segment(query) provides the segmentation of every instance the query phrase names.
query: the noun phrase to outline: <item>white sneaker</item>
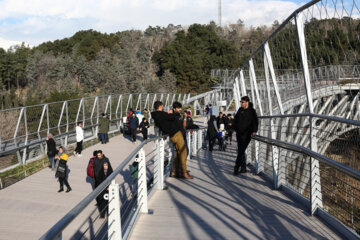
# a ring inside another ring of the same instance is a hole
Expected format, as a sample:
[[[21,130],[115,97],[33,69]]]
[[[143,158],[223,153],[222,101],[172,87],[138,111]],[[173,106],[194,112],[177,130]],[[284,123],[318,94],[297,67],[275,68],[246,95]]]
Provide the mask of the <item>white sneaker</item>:
[[[82,157],[82,154],[78,154],[78,157]]]
[[[78,154],[74,151],[73,153],[75,157],[77,155]]]

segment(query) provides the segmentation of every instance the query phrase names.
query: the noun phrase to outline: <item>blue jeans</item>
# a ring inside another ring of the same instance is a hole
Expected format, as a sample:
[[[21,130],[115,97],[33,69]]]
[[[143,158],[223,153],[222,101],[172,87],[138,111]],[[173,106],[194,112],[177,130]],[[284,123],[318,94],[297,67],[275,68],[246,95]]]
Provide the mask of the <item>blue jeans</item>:
[[[99,137],[100,141],[104,144],[104,143],[108,142],[108,134],[106,133],[99,133]]]
[[[53,171],[55,169],[55,165],[54,158],[56,157],[48,157],[49,159],[49,167],[50,165]]]

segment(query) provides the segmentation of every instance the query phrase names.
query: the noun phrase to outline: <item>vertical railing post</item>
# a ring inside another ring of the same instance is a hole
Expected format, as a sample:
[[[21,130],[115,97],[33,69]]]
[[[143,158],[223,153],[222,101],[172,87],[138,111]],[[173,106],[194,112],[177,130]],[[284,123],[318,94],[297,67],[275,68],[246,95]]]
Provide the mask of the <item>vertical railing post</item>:
[[[193,137],[192,135],[193,141],[193,154],[192,154],[193,156],[196,155],[198,150],[197,145],[197,133],[198,135],[197,131],[193,131]]]
[[[266,85],[268,101],[268,106],[269,110],[268,114],[272,115],[273,114],[272,107],[273,109],[272,103],[271,88],[270,83],[269,68],[272,73],[271,76],[275,88],[275,84],[277,87],[274,71],[273,73],[273,68],[272,62],[269,62],[269,56],[271,61],[271,59],[269,51],[268,43],[266,42],[264,45],[263,51],[265,72]],[[278,190],[278,183],[279,161],[279,151],[277,147],[275,146],[271,146],[272,156],[273,176],[273,180],[274,188]],[[269,121],[269,128],[270,134],[269,134],[272,139],[276,139],[275,125],[272,118],[270,118]],[[279,103],[280,105],[281,101],[281,99]]]
[[[305,38],[304,29],[304,24],[301,13],[297,13],[295,16],[299,45],[301,56],[301,60],[304,79],[307,101],[310,115],[312,114],[314,107],[312,94],[311,87],[311,83],[309,71],[307,55]],[[322,200],[321,183],[320,178],[319,161],[313,158],[310,158],[310,198],[311,206],[310,213],[313,215],[318,207],[323,208]],[[313,131],[313,125],[314,125],[312,117],[309,117],[310,131],[310,146],[311,150],[317,152],[317,141],[312,137]]]
[[[190,131],[187,131],[186,133],[187,141],[188,149],[189,153],[188,151],[188,156],[191,157],[192,148],[191,143],[191,136]]]
[[[24,116],[23,114],[25,126],[25,147],[28,144],[28,134],[29,136],[28,128],[27,117],[27,113],[26,108],[27,110],[26,106],[24,110]],[[27,151],[28,147],[26,147],[23,149],[23,155],[22,164],[25,164],[26,163],[27,155]]]
[[[139,171],[138,172],[139,176],[138,181],[139,181],[138,186],[138,203],[140,207],[140,212],[143,213],[148,213],[148,206],[147,187],[146,168],[145,153],[143,149],[141,149],[138,154],[139,154],[139,168],[138,166]],[[158,174],[162,174],[164,173],[160,173]]]
[[[155,169],[156,173],[154,178],[155,188],[155,189],[159,190],[163,190],[164,186],[164,151],[165,151],[164,147],[165,143],[163,139],[161,137],[161,139],[156,141],[156,157],[155,161],[156,161],[155,165]]]
[[[108,201],[109,199],[108,216],[108,239],[120,240],[122,239],[121,218],[120,203],[119,188],[119,184],[117,184],[114,179],[110,184],[109,189],[109,196]]]
[[[202,129],[198,131],[198,149],[202,149],[203,143],[203,130]]]

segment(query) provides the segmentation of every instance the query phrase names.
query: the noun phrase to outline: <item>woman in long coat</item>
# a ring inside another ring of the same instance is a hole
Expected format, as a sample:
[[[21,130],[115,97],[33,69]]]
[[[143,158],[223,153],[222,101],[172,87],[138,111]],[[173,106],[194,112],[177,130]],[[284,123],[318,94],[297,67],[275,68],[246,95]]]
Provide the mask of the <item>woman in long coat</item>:
[[[56,142],[52,134],[50,133],[49,133],[46,139],[47,147],[47,153],[49,160],[49,168],[52,168],[53,172],[55,168],[55,163],[56,147]]]
[[[210,118],[210,120],[208,122],[207,137],[209,141],[209,151],[212,151],[213,149],[213,147],[217,137],[218,131],[216,118],[213,114]]]

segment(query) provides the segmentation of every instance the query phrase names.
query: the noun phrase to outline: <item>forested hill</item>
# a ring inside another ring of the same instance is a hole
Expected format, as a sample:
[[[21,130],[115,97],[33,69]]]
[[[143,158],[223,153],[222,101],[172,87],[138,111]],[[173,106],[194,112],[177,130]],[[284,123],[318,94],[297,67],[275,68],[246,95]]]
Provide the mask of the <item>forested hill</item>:
[[[251,27],[247,29],[240,20],[235,24],[231,24],[221,28],[213,22],[206,25],[194,24],[188,27],[176,26],[171,24],[166,27],[149,27],[144,31],[132,30],[106,34],[91,30],[77,32],[72,37],[52,42],[45,42],[34,48],[28,48],[24,44],[13,48],[6,51],[0,48],[0,108],[7,108],[50,101],[56,101],[85,96],[116,93],[153,92],[181,92],[185,93],[207,91],[212,84],[216,84],[217,79],[210,79],[210,70],[214,68],[237,68],[243,64],[252,53],[278,24],[276,21],[272,26]],[[339,25],[333,33],[328,33],[324,39],[321,29],[313,37],[307,36],[324,47],[313,50],[310,58],[316,61],[326,59],[322,54],[326,52],[327,56],[340,55],[335,51],[350,47],[348,42],[341,42],[337,39],[345,34]],[[292,48],[286,46],[296,44],[295,40],[285,35],[280,37],[281,41],[277,43],[280,47],[279,56],[288,56],[287,51]],[[285,66],[281,65],[281,68],[295,68],[294,62],[299,62],[295,55],[294,59],[288,59]],[[359,21],[354,21],[352,32],[359,34]],[[316,29],[329,25],[314,20],[313,24]],[[333,26],[338,24],[339,20],[331,20]],[[353,46],[357,52],[360,48]],[[321,61],[325,64],[330,61]]]

